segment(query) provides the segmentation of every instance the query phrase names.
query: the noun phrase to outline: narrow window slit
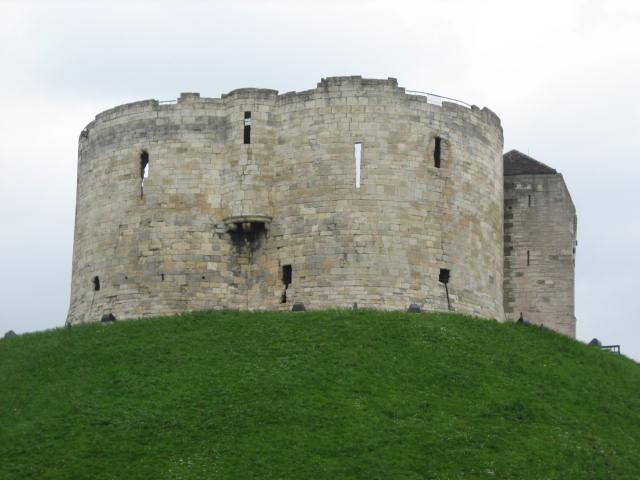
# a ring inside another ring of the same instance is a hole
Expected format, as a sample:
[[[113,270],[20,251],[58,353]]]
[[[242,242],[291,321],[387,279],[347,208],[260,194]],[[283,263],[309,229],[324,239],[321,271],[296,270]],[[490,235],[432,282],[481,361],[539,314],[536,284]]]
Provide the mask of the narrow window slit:
[[[163,272],[161,275],[161,281],[164,281],[165,279],[165,275]]]
[[[531,195],[528,195],[528,207],[530,208],[532,204],[532,199]]]
[[[530,252],[531,251],[527,250],[527,266],[531,265],[530,264]]]
[[[435,137],[434,156],[434,165],[437,169],[441,167],[441,138],[439,137]]]
[[[245,111],[244,114],[244,144],[250,144],[251,130],[251,112],[249,111]]]
[[[144,192],[144,182],[145,178],[148,178],[149,172],[149,156],[146,150],[141,153],[140,158],[140,165],[141,191],[140,189],[141,194],[141,198],[143,198]]]
[[[355,187],[360,189],[361,183],[361,178],[362,156],[362,143],[357,141],[354,145],[355,172]]]
[[[292,282],[292,265],[283,265],[282,270],[282,281],[284,285],[284,290],[281,299],[281,303],[287,303],[287,291],[288,287]]]
[[[93,287],[94,291],[99,291],[100,289],[100,281],[99,276],[94,276],[93,281],[92,279]]]

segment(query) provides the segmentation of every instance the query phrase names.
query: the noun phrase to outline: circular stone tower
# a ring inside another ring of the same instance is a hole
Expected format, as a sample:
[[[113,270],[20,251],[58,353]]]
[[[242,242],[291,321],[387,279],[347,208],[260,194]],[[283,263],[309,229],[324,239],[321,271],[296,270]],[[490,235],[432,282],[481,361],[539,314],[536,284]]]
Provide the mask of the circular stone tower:
[[[452,103],[431,104],[425,96],[407,94],[394,79],[372,80],[359,77],[324,78],[314,90],[281,94],[274,90],[239,89],[217,98],[201,98],[197,93],[182,94],[176,104],[150,100],[123,105],[99,114],[80,134],[72,288],[68,324],[96,321],[110,312],[120,319],[211,309],[290,310],[293,302],[303,302],[308,309],[349,308],[355,303],[364,308],[404,310],[412,303],[430,311],[452,311],[503,320],[503,217],[502,131],[498,117],[489,110]]]

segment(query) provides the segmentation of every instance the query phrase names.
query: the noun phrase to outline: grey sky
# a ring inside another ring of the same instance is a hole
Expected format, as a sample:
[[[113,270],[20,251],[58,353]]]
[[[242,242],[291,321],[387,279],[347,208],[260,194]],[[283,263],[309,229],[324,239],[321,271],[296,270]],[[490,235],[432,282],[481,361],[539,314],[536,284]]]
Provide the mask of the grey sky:
[[[640,229],[636,184],[640,176],[640,88],[640,4],[634,0],[582,1],[350,1],[183,1],[37,2],[0,0],[0,90],[3,94],[0,121],[0,257],[3,265],[0,280],[0,335],[11,328],[19,333],[63,325],[68,306],[73,230],[78,132],[100,111],[124,103],[149,98],[176,99],[180,92],[195,91],[212,98],[239,87],[273,88],[282,92],[313,88],[322,76],[357,75],[372,78],[396,77],[402,87],[447,95],[494,110],[502,120],[506,151],[515,147],[563,173],[578,211],[577,294],[578,338],[587,341],[596,336],[606,343],[621,343],[623,353],[640,360],[638,288]]]

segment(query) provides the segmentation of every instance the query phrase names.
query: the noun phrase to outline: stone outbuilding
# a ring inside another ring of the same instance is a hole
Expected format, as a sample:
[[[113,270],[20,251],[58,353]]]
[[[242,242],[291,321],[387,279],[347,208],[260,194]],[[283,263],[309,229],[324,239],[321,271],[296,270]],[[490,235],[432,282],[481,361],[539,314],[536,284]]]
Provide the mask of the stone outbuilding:
[[[576,321],[574,311],[575,258],[577,242],[577,218],[575,208],[562,175],[552,168],[516,150],[504,154],[504,199],[505,203],[504,242],[504,303],[506,319],[516,321],[521,313],[533,323],[541,324],[575,338]]]

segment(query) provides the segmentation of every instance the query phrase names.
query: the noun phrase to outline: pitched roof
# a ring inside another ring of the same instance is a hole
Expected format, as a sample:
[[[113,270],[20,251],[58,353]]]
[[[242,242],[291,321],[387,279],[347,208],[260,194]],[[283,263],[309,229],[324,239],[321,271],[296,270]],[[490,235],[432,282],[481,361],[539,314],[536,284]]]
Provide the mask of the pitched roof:
[[[504,169],[504,176],[527,174],[557,174],[556,170],[516,150],[511,150],[503,155]]]

